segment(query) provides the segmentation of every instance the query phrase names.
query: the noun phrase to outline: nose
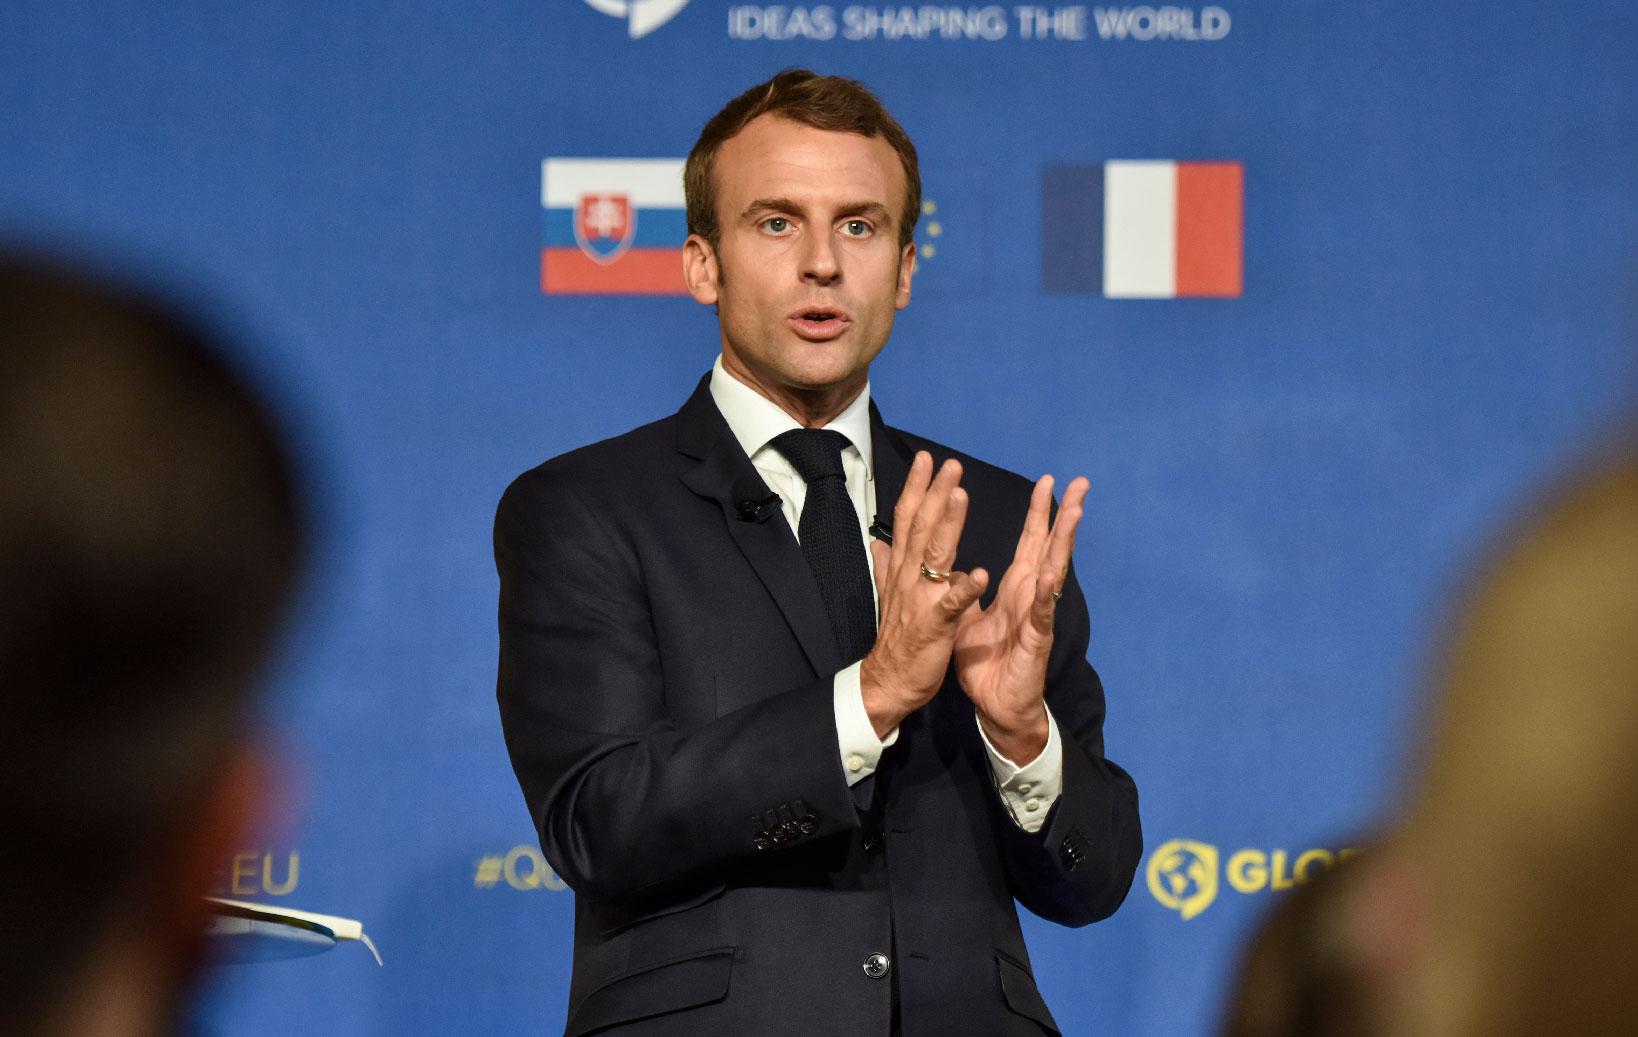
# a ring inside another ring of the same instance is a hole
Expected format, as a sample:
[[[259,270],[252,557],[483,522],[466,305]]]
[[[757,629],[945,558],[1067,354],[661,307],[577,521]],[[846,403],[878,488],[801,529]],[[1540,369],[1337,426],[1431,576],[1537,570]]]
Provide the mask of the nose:
[[[810,236],[808,247],[803,256],[803,266],[802,277],[804,281],[822,286],[829,286],[841,276],[833,241],[829,234]]]

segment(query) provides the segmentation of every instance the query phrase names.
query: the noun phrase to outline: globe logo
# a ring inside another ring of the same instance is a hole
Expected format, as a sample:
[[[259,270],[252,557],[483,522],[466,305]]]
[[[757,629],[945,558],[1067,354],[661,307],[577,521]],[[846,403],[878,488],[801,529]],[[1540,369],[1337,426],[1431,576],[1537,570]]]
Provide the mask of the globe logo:
[[[1170,840],[1156,849],[1151,856],[1146,873],[1149,889],[1157,901],[1165,907],[1179,912],[1183,920],[1187,921],[1198,915],[1215,900],[1218,890],[1218,851],[1214,846],[1190,840]]]
[[[688,0],[584,0],[588,5],[606,15],[628,21],[629,38],[635,39],[643,37],[666,23],[687,4]]]

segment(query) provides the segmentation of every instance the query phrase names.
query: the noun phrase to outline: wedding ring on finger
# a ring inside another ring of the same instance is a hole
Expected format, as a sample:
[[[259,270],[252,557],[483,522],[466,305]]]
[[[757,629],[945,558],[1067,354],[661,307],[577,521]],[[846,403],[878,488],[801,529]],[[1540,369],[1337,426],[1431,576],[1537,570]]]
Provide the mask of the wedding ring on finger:
[[[1051,592],[1051,597],[1054,602],[1059,601],[1063,595],[1062,589],[1058,589]]]
[[[936,582],[943,582],[947,580],[951,574],[949,571],[940,571],[932,569],[924,563],[920,567],[921,575],[930,580]]]

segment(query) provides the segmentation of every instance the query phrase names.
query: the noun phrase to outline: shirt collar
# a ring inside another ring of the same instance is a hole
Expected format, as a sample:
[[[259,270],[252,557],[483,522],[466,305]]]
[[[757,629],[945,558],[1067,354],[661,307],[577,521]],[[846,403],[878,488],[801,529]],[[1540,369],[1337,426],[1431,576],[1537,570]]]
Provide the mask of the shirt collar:
[[[713,400],[746,455],[753,458],[777,435],[802,426],[796,419],[726,371],[719,354],[712,369],[709,387]],[[868,382],[856,399],[836,418],[824,427],[842,433],[858,451],[864,463],[867,480],[873,477],[873,461],[871,427],[869,411],[870,392]]]

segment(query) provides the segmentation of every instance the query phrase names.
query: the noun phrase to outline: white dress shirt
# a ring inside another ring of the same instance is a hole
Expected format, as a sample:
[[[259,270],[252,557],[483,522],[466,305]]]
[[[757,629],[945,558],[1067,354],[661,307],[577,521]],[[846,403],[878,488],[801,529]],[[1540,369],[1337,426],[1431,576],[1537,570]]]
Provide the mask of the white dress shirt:
[[[729,374],[718,356],[708,386],[713,399],[742,448],[769,487],[781,498],[783,514],[793,532],[799,530],[799,519],[806,495],[806,482],[770,440],[802,425],[778,406]],[[1056,722],[1048,709],[1049,726],[1047,746],[1035,760],[1021,766],[1001,755],[979,728],[998,791],[1012,818],[1026,831],[1037,832],[1062,788],[1062,747]],[[874,773],[884,750],[898,739],[896,727],[885,739],[878,739],[862,701],[859,661],[834,675],[833,698],[840,757],[849,786]],[[842,433],[850,444],[841,451],[847,490],[856,511],[873,576],[868,529],[874,517],[876,503],[868,386],[827,428]]]

